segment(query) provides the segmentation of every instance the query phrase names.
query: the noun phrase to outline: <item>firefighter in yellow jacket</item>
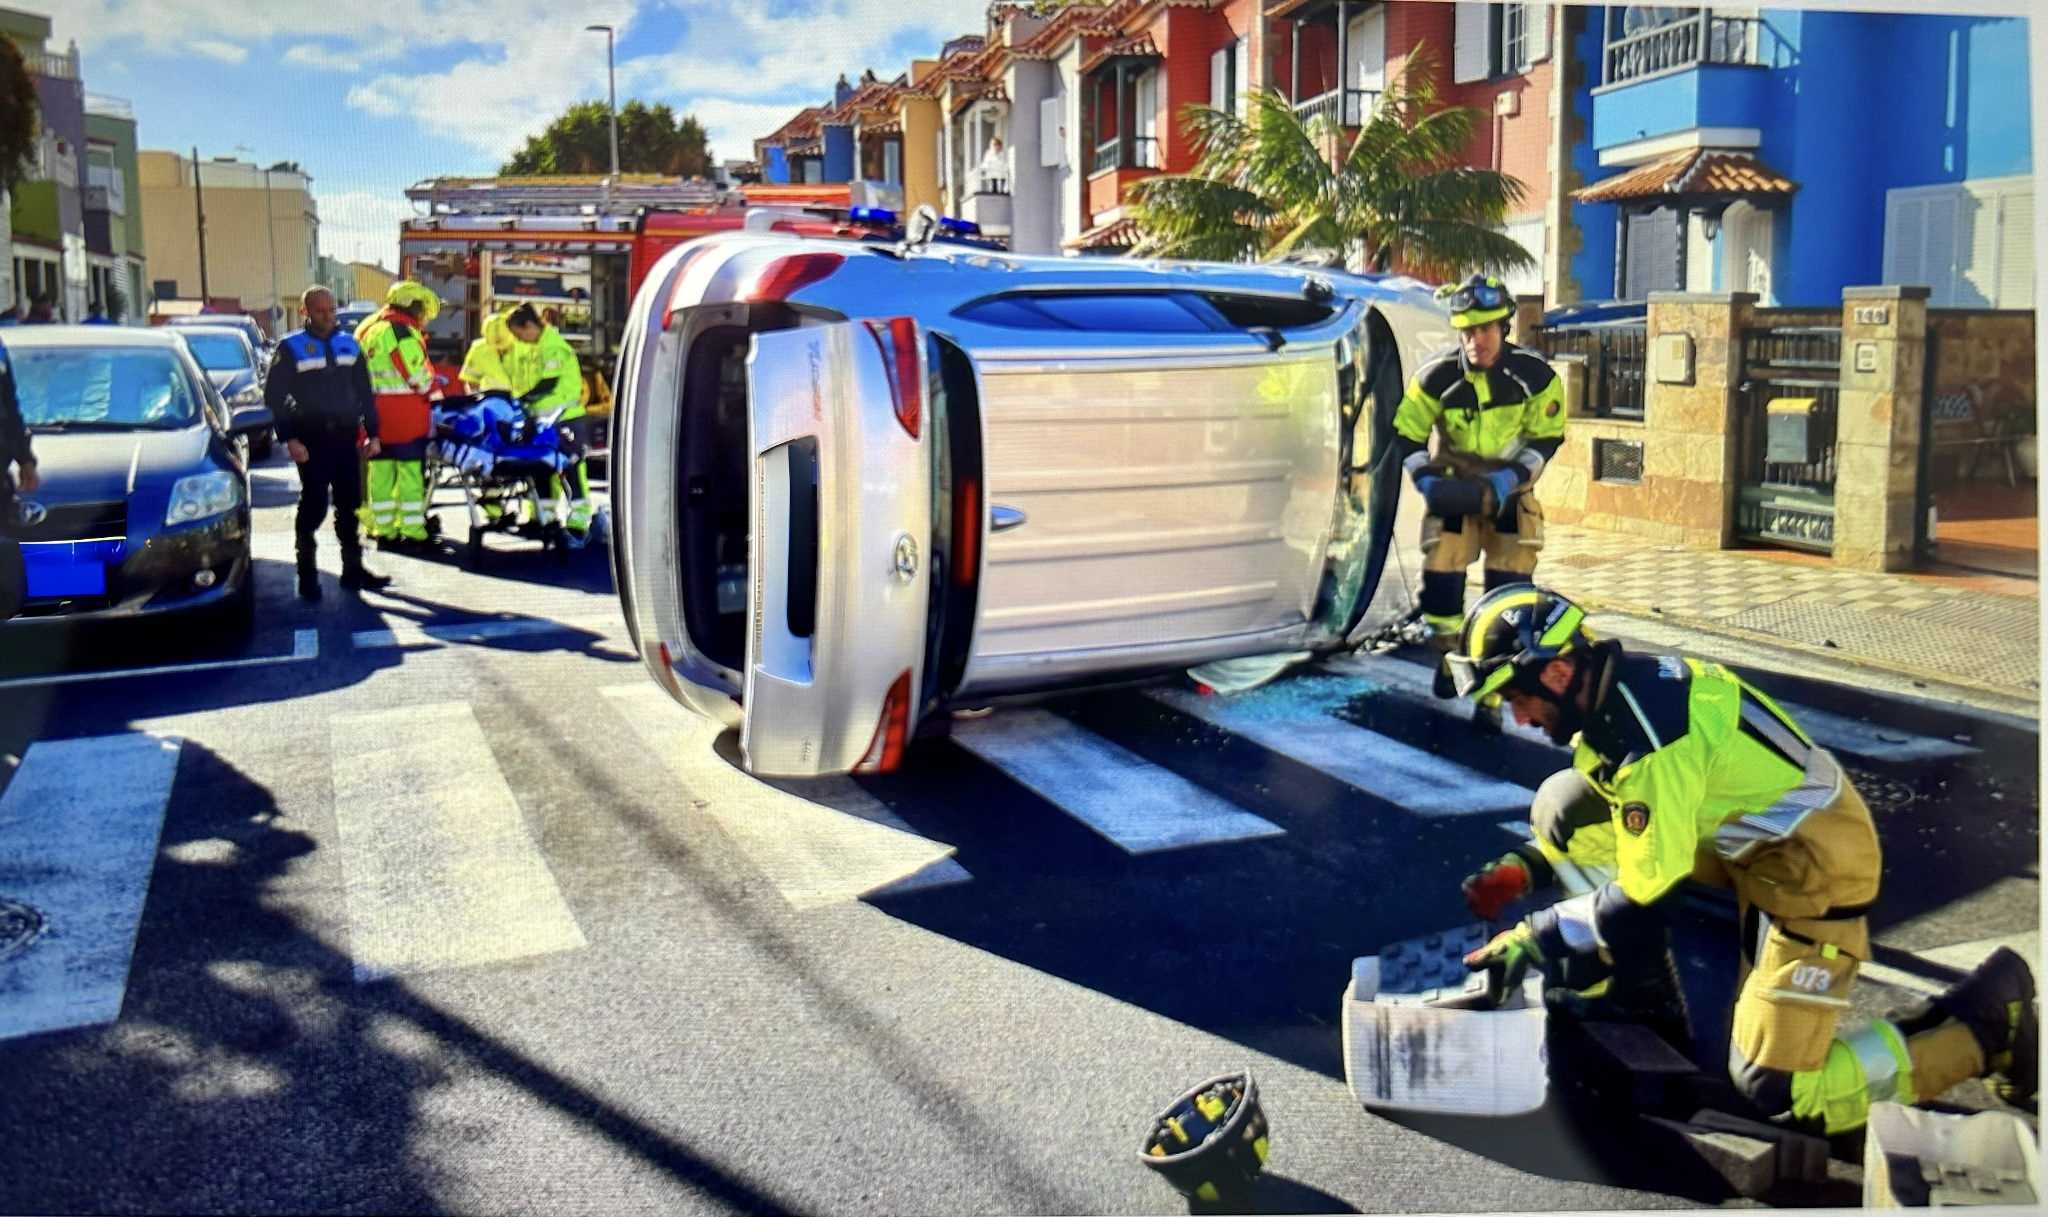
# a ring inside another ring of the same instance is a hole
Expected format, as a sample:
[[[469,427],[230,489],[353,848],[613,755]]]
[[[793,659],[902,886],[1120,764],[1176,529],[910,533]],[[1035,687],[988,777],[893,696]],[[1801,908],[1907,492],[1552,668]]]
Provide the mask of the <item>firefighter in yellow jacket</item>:
[[[1870,811],[1837,761],[1767,697],[1720,665],[1675,657],[1635,656],[1586,634],[1580,607],[1532,584],[1498,589],[1476,603],[1446,664],[1462,696],[1502,699],[1520,723],[1541,727],[1559,744],[1575,743],[1572,767],[1545,781],[1532,808],[1533,840],[1465,880],[1465,894],[1476,916],[1494,921],[1507,905],[1551,884],[1567,864],[1592,868],[1601,885],[1535,912],[1465,960],[1472,969],[1497,968],[1511,986],[1533,965],[1598,955],[1612,974],[1592,990],[1549,989],[1544,1000],[1553,1013],[1582,1019],[1644,1022],[1691,1048],[1684,1005],[1668,943],[1667,911],[1687,879],[1733,889],[1739,907],[1743,974],[1734,1010],[1728,1071],[1736,1085],[1764,1114],[1834,1134],[1861,1127],[1873,1101],[1928,1101],[1968,1078],[1993,1077],[1993,1089],[2014,1102],[2030,1101],[2037,1084],[2038,1022],[2033,974],[2019,954],[2001,948],[1964,980],[1918,1007],[1844,1028],[1858,966],[1871,957],[1867,914],[1879,896],[1881,853]]]
[[[496,313],[487,318],[481,328],[481,336],[470,344],[458,376],[470,394],[479,394],[491,391],[515,392],[505,363],[516,345],[516,339],[512,336],[505,313]]]
[[[369,534],[383,547],[417,547],[427,543],[427,495],[424,480],[424,460],[431,433],[431,403],[441,398],[425,348],[424,327],[439,313],[440,301],[433,292],[417,282],[402,279],[388,290],[383,311],[364,322],[357,330],[378,410],[381,453],[369,462],[365,502]]]
[[[546,515],[556,519],[559,497],[567,497],[568,509],[562,520],[570,546],[579,547],[586,543],[592,516],[585,452],[584,419],[587,390],[576,353],[556,327],[547,323],[531,305],[521,305],[510,314],[509,327],[517,342],[515,382],[526,381],[525,387],[518,390],[518,399],[529,415],[538,421],[560,410],[556,424],[561,448],[572,461],[543,491]]]
[[[1463,284],[1443,290],[1460,345],[1421,367],[1411,380],[1394,418],[1396,452],[1428,509],[1422,527],[1423,581],[1420,607],[1438,650],[1447,649],[1463,624],[1466,569],[1483,554],[1485,590],[1532,579],[1543,540],[1543,513],[1532,488],[1564,438],[1566,426],[1559,379],[1543,357],[1507,341],[1515,302],[1500,280],[1475,275]],[[1441,435],[1434,457],[1427,451],[1432,431]],[[1450,689],[1439,682],[1438,695],[1450,697]]]

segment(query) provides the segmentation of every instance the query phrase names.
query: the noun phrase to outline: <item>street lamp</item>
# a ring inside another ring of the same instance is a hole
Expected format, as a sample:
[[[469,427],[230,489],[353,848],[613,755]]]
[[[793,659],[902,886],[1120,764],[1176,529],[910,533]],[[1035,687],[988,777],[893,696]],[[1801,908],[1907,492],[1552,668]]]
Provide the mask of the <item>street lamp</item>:
[[[618,133],[614,61],[614,27],[606,24],[592,24],[585,27],[586,32],[603,31],[607,36],[608,108],[609,114],[610,157],[611,175],[615,182],[619,175]]]

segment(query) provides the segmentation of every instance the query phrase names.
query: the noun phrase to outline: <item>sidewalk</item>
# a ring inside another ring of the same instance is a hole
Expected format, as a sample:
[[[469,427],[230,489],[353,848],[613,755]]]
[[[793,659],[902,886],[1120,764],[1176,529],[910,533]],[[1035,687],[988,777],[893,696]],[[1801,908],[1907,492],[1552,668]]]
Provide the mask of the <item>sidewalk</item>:
[[[1734,662],[1755,662],[1759,653],[1775,652],[1791,662],[1761,666],[1797,667],[1840,683],[1859,683],[2038,719],[2041,675],[2039,586],[2032,580],[1984,574],[1899,573],[1875,574],[1838,569],[1822,557],[1776,549],[1698,550],[1605,531],[1554,525],[1548,528],[1537,580],[1582,602],[1610,632],[1664,645],[1687,646],[1686,634],[1712,636],[1716,644],[1702,650],[1743,650],[1751,654],[1722,656]],[[1419,592],[1420,557],[1414,533],[1421,506],[1405,493],[1396,532],[1401,567],[1390,562],[1382,580],[1382,594],[1400,596],[1403,581]]]

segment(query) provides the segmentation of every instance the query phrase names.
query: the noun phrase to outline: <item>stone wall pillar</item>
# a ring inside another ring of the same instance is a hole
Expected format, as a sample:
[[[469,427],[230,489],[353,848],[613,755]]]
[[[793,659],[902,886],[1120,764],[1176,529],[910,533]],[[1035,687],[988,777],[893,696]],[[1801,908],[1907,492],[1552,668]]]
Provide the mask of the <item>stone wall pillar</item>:
[[[1833,560],[1837,565],[1868,571],[1899,571],[1913,565],[1921,435],[1929,289],[1924,286],[1849,287],[1843,292],[1840,386],[1838,405]]]
[[[1677,537],[1691,547],[1724,548],[1731,544],[1741,475],[1737,467],[1737,389],[1741,376],[1741,340],[1758,298],[1751,293],[1715,294],[1651,292],[1648,305],[1644,435],[1644,508],[1653,520],[1676,526]]]
[[[1545,297],[1540,294],[1515,296],[1511,330],[1511,341],[1522,347],[1533,348],[1538,346],[1543,314],[1545,310]]]

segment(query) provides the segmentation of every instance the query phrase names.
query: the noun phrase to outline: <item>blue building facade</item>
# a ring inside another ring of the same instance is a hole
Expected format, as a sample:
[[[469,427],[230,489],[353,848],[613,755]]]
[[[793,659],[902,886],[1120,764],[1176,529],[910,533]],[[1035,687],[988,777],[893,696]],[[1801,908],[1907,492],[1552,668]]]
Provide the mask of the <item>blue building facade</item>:
[[[1586,136],[1571,152],[1581,182],[1569,212],[1585,237],[1569,268],[1584,297],[1640,298],[1650,290],[1755,291],[1769,304],[1814,305],[1839,302],[1842,287],[1888,281],[1927,283],[1938,306],[2032,307],[2032,184],[2028,36],[2025,18],[1786,10],[1705,10],[1668,6],[1613,6],[1589,10],[1572,48],[1588,71],[1571,104]]]

